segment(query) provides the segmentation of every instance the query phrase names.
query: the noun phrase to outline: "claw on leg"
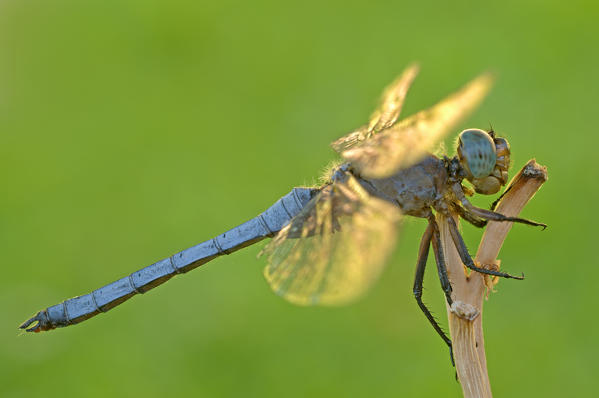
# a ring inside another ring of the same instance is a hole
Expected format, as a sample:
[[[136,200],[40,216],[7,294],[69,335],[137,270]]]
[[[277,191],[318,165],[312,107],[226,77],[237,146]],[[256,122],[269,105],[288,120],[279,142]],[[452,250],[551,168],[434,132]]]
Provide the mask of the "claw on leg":
[[[468,268],[483,274],[496,276],[511,279],[523,280],[525,276],[516,276],[506,273],[480,267],[476,265],[471,257],[455,222],[451,216],[447,216],[447,221],[450,234],[463,264]]]
[[[488,300],[489,293],[494,291],[494,286],[499,282],[499,277],[493,275],[483,274],[483,282],[485,286],[486,290],[486,297]],[[474,262],[478,267],[497,272],[500,270],[500,261],[495,259],[495,263],[491,264],[483,264],[475,259],[473,259]]]

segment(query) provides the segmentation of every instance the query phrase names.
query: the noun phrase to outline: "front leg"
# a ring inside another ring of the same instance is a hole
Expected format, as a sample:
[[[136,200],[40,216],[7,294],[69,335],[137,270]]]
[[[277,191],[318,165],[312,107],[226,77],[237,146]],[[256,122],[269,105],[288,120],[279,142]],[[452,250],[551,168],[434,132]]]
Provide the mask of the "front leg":
[[[487,225],[488,221],[477,217],[465,209],[457,203],[453,203],[450,205],[452,211],[456,213],[462,218],[469,223],[473,225],[478,228],[483,228]]]
[[[452,184],[452,191],[467,211],[468,211],[474,215],[486,220],[504,222],[515,222],[535,226],[540,226],[544,229],[548,226],[545,224],[517,217],[509,217],[491,210],[482,209],[473,205],[465,196],[460,184]]]
[[[492,211],[494,211],[501,200],[511,189],[513,185],[509,185],[505,191],[491,204],[490,209]]]

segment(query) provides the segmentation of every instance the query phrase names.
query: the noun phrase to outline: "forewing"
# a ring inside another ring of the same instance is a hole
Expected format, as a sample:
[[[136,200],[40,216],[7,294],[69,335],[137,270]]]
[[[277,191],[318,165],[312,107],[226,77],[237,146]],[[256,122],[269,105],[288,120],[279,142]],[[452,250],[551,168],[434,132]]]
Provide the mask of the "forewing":
[[[360,145],[352,147],[342,152],[342,156],[358,169],[361,175],[370,178],[382,178],[390,176],[399,170],[407,167],[417,162],[427,153],[431,151],[438,142],[475,108],[482,100],[490,89],[493,80],[491,74],[483,74],[466,85],[456,92],[429,109],[420,112],[382,131]]]
[[[386,88],[382,96],[380,105],[371,116],[369,124],[368,131],[375,133],[392,126],[396,121],[400,114],[405,98],[410,87],[419,70],[418,65],[411,65],[392,83]]]
[[[301,305],[321,304],[326,305],[338,305],[348,302],[364,293],[378,277],[394,244],[396,235],[396,224],[400,217],[398,208],[386,202],[368,195],[352,176],[344,183],[336,182],[324,188],[265,248],[261,254],[266,254],[269,262],[263,273],[272,289],[279,295],[293,303]]]
[[[408,90],[419,71],[418,65],[414,64],[409,67],[392,83],[386,88],[381,98],[379,107],[373,113],[370,118],[368,125],[363,126],[357,130],[335,141],[331,145],[334,150],[340,153],[352,147],[369,138],[376,133],[393,125],[399,116]]]

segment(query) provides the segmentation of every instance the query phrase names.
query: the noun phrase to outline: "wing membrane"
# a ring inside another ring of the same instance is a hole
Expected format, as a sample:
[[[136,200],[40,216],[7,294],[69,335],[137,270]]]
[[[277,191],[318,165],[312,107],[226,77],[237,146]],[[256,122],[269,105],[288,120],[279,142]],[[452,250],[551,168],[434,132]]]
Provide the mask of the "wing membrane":
[[[381,98],[379,107],[375,110],[371,116],[368,124],[349,134],[340,138],[331,144],[334,150],[340,153],[352,147],[369,138],[376,133],[393,125],[399,116],[408,90],[417,74],[419,70],[418,65],[414,64],[409,67],[392,83],[386,88]]]
[[[272,289],[278,294],[293,303],[301,305],[321,304],[326,305],[336,305],[345,303],[356,298],[366,291],[378,277],[395,242],[396,224],[399,218],[399,209],[388,203],[368,195],[355,179],[351,175],[345,183],[336,182],[324,188],[265,248],[261,254],[267,254],[269,264],[264,269],[264,274]]]
[[[433,149],[435,145],[479,104],[486,95],[492,84],[492,78],[490,74],[483,74],[472,81],[456,92],[429,109],[420,112],[384,130],[357,146],[352,146],[340,154],[360,171],[361,175],[371,178],[382,178],[390,176],[398,170],[409,166],[417,162],[427,153]]]

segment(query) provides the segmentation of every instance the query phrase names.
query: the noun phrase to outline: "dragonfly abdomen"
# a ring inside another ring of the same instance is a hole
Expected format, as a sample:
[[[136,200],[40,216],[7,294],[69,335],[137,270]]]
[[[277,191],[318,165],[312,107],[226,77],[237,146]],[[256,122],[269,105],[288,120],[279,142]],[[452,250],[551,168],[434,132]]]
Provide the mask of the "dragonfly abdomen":
[[[275,234],[285,226],[310,200],[315,190],[311,188],[295,188],[265,211],[256,217],[214,238],[182,251],[135,272],[88,294],[68,299],[59,304],[44,309],[20,326],[31,332],[40,332],[79,323],[100,313],[110,310],[137,294],[142,294],[162,284],[177,274],[187,272],[200,266],[219,256],[231,253]]]

